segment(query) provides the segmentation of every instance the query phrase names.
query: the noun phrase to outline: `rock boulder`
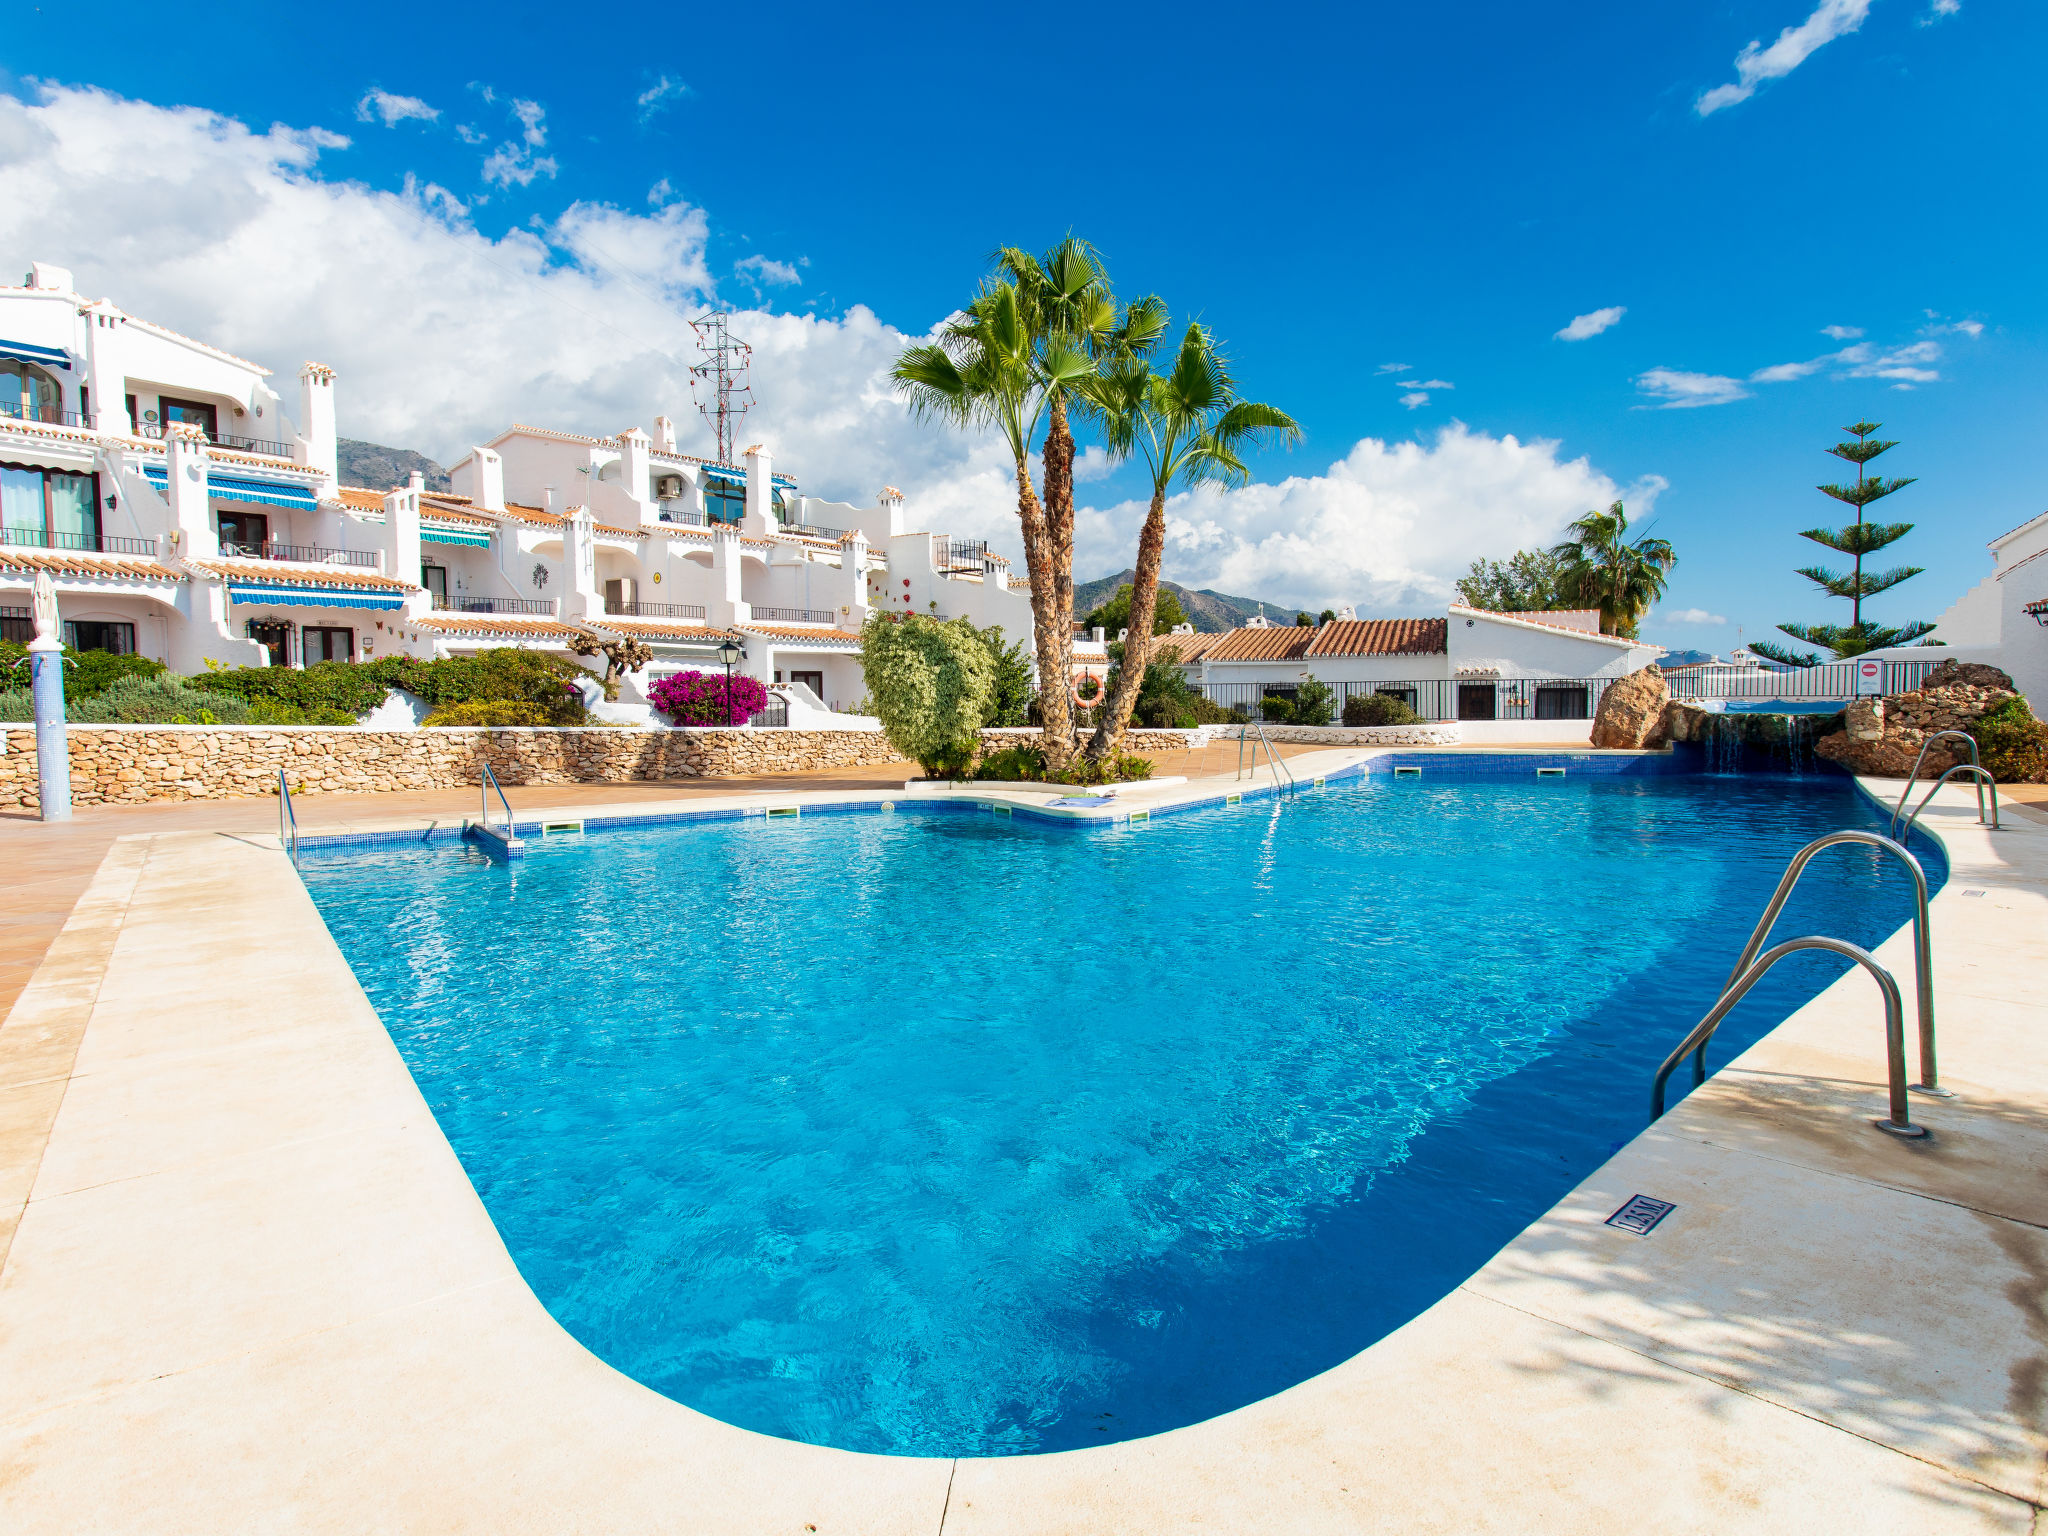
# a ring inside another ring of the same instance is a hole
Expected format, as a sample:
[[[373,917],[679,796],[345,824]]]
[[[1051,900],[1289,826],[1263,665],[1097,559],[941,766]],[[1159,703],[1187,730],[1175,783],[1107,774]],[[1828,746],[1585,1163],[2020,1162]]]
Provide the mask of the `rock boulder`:
[[[2011,678],[2000,669],[1985,664],[1945,661],[1924,676],[1919,689],[1878,699],[1857,699],[1847,707],[1844,730],[1819,739],[1815,753],[1861,775],[1901,778],[1911,772],[1924,742],[1940,730],[1968,730],[1981,717],[2015,695]],[[1921,766],[1921,778],[1934,778],[1969,757],[1959,744],[1945,739],[1931,745]]]
[[[1665,738],[1664,717],[1671,698],[1668,682],[1654,663],[1611,684],[1603,696],[1592,721],[1591,744],[1594,748],[1635,750],[1662,745]]]

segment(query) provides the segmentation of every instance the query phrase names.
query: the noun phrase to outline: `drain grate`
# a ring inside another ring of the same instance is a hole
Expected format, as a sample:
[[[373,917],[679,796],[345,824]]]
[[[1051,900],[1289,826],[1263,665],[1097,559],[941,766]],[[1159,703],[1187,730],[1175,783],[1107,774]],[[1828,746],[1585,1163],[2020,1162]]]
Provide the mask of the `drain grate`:
[[[800,818],[800,807],[794,806],[785,807],[770,807],[765,811],[768,818]]]
[[[1398,778],[1420,778],[1423,770],[1419,767],[1410,767],[1396,766],[1393,771],[1393,777]]]
[[[1674,1203],[1638,1194],[1634,1196],[1608,1218],[1605,1224],[1639,1235],[1647,1235],[1668,1215],[1676,1208]]]

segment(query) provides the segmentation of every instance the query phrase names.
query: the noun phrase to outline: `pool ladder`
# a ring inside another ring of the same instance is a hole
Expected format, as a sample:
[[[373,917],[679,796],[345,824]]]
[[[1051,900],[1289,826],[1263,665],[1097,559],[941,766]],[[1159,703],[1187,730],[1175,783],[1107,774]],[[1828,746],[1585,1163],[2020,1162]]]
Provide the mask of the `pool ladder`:
[[[294,805],[285,770],[278,769],[278,790],[280,801],[280,843],[288,852],[295,866],[299,863],[299,840]]]
[[[1269,766],[1275,777],[1276,786],[1292,790],[1298,786],[1292,772],[1274,752],[1260,721],[1241,724],[1239,735],[1240,750],[1237,771],[1233,778],[1241,780],[1246,772],[1245,755],[1249,732],[1256,730],[1256,739],[1251,741],[1251,775],[1256,778],[1259,747],[1263,746]]]
[[[1915,885],[1914,950],[1921,1080],[1910,1090],[1937,1097],[1953,1097],[1938,1084],[1927,881],[1923,867],[1902,843],[1882,834],[1859,830],[1842,830],[1822,836],[1798,851],[1788,863],[1775,892],[1710,1010],[1661,1064],[1653,1082],[1651,1121],[1663,1115],[1668,1078],[1688,1055],[1692,1056],[1694,1086],[1705,1083],[1705,1049],[1724,1018],[1779,960],[1802,950],[1821,950],[1842,955],[1863,967],[1877,984],[1885,1010],[1889,1108],[1889,1119],[1874,1122],[1879,1130],[1907,1139],[1925,1138],[1927,1131],[1911,1123],[1906,1076],[1903,1007],[1897,982],[1868,951],[1847,941],[1819,934],[1784,941],[1759,954],[1801,874],[1814,856],[1830,846],[1854,844],[1876,848],[1904,864]]]
[[[1887,826],[1887,833],[1903,841],[1940,788],[1952,778],[1960,774],[1969,776],[1976,790],[1978,821],[1993,831],[1999,830],[1997,780],[1981,766],[1976,741],[1966,732],[1951,729],[1932,733],[1925,738]],[[1934,742],[1944,738],[1956,738],[1967,744],[1970,760],[1967,764],[1957,764],[1941,774],[1909,818],[1905,814],[1905,805],[1929,750]],[[1986,786],[1990,790],[1988,822],[1986,816]]]
[[[524,856],[523,844],[518,837],[509,803],[489,763],[486,759],[480,763],[480,819],[469,827],[477,833],[489,854],[508,860]],[[501,830],[491,822],[491,800],[494,794],[505,819]]]

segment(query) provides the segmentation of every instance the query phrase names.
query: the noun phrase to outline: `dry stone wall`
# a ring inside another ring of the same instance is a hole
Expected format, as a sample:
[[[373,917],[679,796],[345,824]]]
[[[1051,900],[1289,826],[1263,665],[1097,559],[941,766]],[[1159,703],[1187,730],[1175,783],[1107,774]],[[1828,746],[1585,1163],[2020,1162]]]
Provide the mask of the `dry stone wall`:
[[[1852,701],[1847,707],[1844,730],[1819,739],[1814,751],[1864,776],[1903,777],[1911,771],[1926,738],[1942,730],[1967,730],[1984,715],[2016,695],[2011,678],[1997,667],[1950,661],[1927,673],[1917,691]],[[1928,750],[1919,776],[1934,779],[1950,767],[1968,760],[1968,751],[1953,741],[1939,741]]]
[[[271,795],[281,768],[296,792],[372,792],[452,788],[479,784],[483,762],[507,785],[680,779],[834,770],[903,761],[880,732],[761,729],[462,728],[382,732],[358,728],[148,725],[144,726],[72,726],[68,733],[74,802],[86,805]],[[34,731],[29,727],[6,729],[6,754],[0,757],[0,806],[35,808],[38,790]]]

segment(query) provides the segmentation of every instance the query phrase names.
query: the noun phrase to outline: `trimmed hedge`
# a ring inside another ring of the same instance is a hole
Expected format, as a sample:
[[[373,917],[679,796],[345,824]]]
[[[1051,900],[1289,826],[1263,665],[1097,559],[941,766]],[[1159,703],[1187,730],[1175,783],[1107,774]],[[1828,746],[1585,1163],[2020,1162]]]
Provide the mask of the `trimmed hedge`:
[[[536,706],[541,717],[528,723],[547,725],[582,725],[588,716],[573,682],[588,673],[571,661],[545,653],[514,648],[497,648],[469,656],[423,661],[407,657],[387,657],[369,663],[323,662],[304,668],[227,668],[195,678],[193,682],[210,689],[303,712],[309,723],[351,723],[378,706],[391,688],[405,689],[437,707],[489,702],[514,702]]]
[[[139,655],[120,655],[103,651],[78,651],[66,646],[62,654],[64,658],[64,689],[67,703],[99,693],[126,677],[155,677],[167,672],[164,664]],[[29,668],[23,663],[29,654],[25,645],[0,641],[0,679],[8,680],[10,693],[15,687],[24,693],[29,690]]]

